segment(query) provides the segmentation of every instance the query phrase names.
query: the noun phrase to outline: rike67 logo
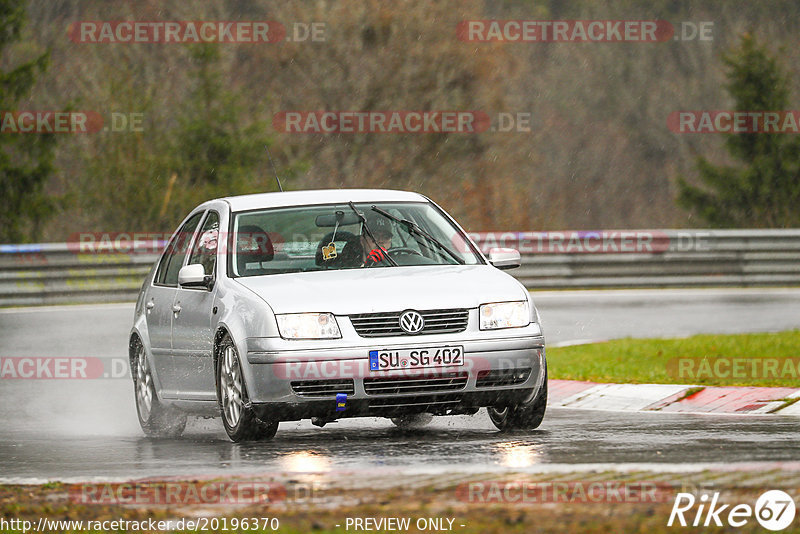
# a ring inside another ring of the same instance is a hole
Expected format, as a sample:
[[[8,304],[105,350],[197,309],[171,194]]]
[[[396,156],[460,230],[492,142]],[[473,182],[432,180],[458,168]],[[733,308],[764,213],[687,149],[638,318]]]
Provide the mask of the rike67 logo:
[[[760,495],[753,506],[746,504],[719,504],[720,493],[716,491],[713,495],[703,494],[697,499],[692,493],[680,493],[676,496],[667,526],[679,525],[684,526],[702,527],[716,526],[721,527],[725,525],[738,528],[746,525],[754,518],[763,528],[773,531],[780,531],[790,526],[795,518],[796,510],[794,499],[784,491],[778,490],[770,490]]]

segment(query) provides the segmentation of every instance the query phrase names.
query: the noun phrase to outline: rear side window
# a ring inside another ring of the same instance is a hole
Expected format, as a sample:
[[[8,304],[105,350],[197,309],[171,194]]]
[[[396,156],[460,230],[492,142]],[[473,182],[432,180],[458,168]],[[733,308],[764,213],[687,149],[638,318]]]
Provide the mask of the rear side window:
[[[160,262],[158,272],[155,279],[155,283],[160,285],[177,286],[178,273],[183,263],[196,228],[202,216],[202,211],[192,216],[179,230],[170,242],[166,248]]]

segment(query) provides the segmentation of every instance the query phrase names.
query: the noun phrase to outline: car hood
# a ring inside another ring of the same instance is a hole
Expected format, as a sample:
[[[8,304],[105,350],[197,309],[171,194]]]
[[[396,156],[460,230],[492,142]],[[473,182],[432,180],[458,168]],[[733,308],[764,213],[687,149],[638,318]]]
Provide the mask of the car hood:
[[[526,292],[513,277],[489,265],[464,265],[438,266],[409,266],[310,272],[235,278],[236,282],[248,288],[263,298],[276,313],[313,312],[329,312],[339,315],[419,309],[475,308],[483,303],[526,299]]]

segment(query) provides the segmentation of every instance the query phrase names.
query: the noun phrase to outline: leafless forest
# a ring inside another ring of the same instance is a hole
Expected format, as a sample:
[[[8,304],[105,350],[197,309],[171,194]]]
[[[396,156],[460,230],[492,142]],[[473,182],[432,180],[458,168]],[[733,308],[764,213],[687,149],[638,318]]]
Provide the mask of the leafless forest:
[[[704,225],[675,204],[677,177],[694,180],[697,155],[722,164],[728,158],[721,135],[677,134],[667,128],[667,115],[676,110],[731,109],[721,57],[748,31],[767,46],[791,76],[791,101],[796,102],[800,4],[789,1],[583,1],[469,1],[452,4],[432,2],[282,2],[216,1],[30,0],[23,39],[4,49],[3,69],[50,50],[50,63],[18,109],[69,109],[142,115],[141,129],[60,136],[55,151],[55,171],[45,189],[57,201],[58,211],[40,226],[39,241],[59,241],[81,231],[169,231],[192,206],[211,196],[275,190],[276,185],[262,145],[267,143],[287,189],[377,187],[417,190],[440,202],[471,231],[698,227]],[[530,113],[530,131],[489,131],[473,134],[300,134],[275,131],[273,115],[286,110],[481,110],[497,121],[500,114]],[[74,42],[68,35],[71,25],[84,20],[265,20],[281,22],[290,33],[297,27],[321,22],[325,38],[262,44],[217,44],[204,57],[197,45],[168,43],[100,44]],[[712,40],[678,39],[655,43],[488,43],[460,41],[456,33],[458,22],[479,19],[530,19],[667,20],[680,32],[682,22],[713,22]],[[237,146],[236,160],[217,169],[208,167],[213,158],[197,154],[198,141],[187,138],[205,131],[223,131]]]

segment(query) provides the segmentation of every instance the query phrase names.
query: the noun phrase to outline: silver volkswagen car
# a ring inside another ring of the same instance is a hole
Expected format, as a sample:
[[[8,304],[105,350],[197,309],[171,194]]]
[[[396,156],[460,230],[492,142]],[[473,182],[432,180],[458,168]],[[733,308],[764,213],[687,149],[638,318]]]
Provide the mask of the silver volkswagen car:
[[[485,257],[455,221],[431,200],[417,193],[385,190],[325,190],[258,194],[217,199],[200,204],[182,222],[144,282],[137,303],[128,345],[139,421],[147,436],[180,436],[188,414],[220,416],[231,441],[270,439],[275,435],[279,422],[309,419],[319,427],[343,417],[387,417],[399,426],[421,426],[437,415],[473,414],[484,406],[498,429],[536,429],[544,418],[547,396],[547,373],[543,334],[538,313],[527,290],[503,270],[520,266],[520,253],[511,249],[492,249]]]

